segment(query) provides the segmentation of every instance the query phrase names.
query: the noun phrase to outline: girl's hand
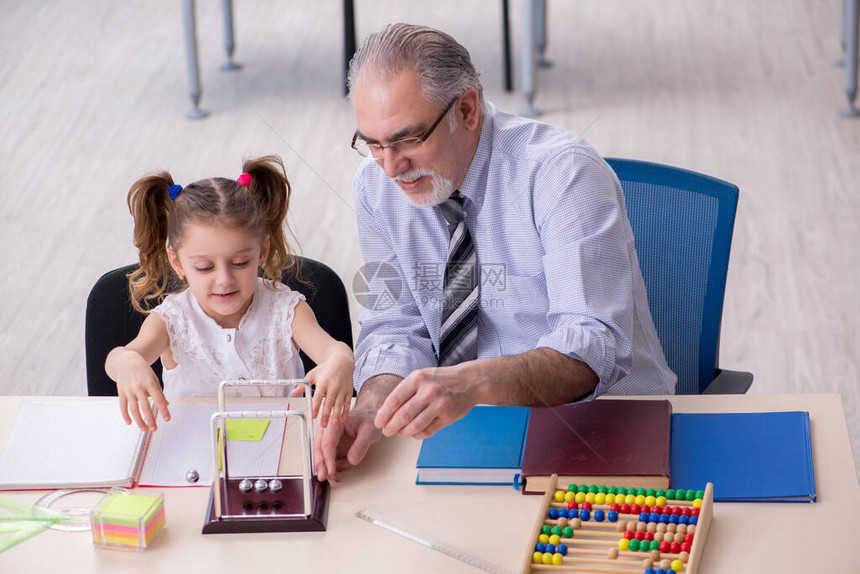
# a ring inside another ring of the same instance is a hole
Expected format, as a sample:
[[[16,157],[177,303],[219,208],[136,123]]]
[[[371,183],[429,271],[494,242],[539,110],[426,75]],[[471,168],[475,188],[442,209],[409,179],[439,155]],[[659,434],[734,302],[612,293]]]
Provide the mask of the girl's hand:
[[[150,404],[150,397],[165,421],[169,421],[170,417],[167,400],[163,393],[157,377],[154,372],[141,355],[136,352],[122,347],[112,350],[108,359],[116,376],[119,401],[122,416],[126,424],[131,424],[132,418],[140,429],[153,431],[157,430],[155,415]]]
[[[332,414],[341,421],[346,421],[350,406],[353,390],[353,380],[354,362],[351,351],[344,353],[333,353],[329,359],[309,372],[305,378],[317,387],[312,400],[312,417],[316,418],[322,409],[320,423],[322,427],[326,427]]]

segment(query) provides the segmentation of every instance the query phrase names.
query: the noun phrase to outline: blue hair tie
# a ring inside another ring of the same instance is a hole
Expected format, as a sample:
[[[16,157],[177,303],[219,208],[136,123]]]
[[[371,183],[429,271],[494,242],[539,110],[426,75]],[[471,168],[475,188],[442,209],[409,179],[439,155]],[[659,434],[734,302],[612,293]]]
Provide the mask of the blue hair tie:
[[[168,193],[171,200],[175,200],[183,189],[183,187],[178,184],[173,184],[168,189]]]

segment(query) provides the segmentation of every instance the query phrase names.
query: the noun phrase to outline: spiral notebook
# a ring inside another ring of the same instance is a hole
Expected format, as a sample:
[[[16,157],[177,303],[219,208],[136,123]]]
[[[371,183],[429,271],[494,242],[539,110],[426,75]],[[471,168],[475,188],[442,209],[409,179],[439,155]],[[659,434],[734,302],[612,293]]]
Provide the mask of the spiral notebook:
[[[0,461],[0,490],[76,488],[130,487],[136,484],[143,486],[209,486],[213,475],[210,418],[217,409],[216,404],[175,404],[170,406],[171,421],[158,420],[158,430],[152,433],[142,431],[135,425],[126,425],[121,417],[117,399],[83,401],[23,401]],[[228,425],[228,453],[231,474],[275,474],[279,464],[285,419],[272,419],[259,440],[232,440]],[[201,480],[191,485],[185,478],[189,470],[196,470]],[[242,405],[249,410],[255,410],[261,405]],[[264,408],[271,410],[271,403]]]

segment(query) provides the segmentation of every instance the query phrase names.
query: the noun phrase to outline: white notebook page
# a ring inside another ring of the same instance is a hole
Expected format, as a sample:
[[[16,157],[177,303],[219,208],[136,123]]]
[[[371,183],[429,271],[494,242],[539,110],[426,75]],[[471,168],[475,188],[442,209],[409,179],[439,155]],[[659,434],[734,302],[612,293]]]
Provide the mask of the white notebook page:
[[[211,416],[218,410],[215,404],[173,404],[169,406],[171,421],[158,420],[158,430],[153,433],[139,481],[140,486],[190,486],[186,479],[187,471],[196,470],[200,476],[197,486],[211,486],[213,478],[211,432]],[[271,420],[261,441],[228,441],[228,468],[230,476],[259,476],[276,474],[281,450],[284,425],[284,418]],[[241,404],[229,410],[267,410],[286,409],[285,405],[278,407],[268,404]]]
[[[76,402],[57,401],[53,402],[22,401],[13,428],[0,461],[0,488],[31,487],[67,487],[97,485],[103,486],[129,484],[134,470],[136,454],[145,434],[135,425],[126,425],[121,417],[117,399]]]

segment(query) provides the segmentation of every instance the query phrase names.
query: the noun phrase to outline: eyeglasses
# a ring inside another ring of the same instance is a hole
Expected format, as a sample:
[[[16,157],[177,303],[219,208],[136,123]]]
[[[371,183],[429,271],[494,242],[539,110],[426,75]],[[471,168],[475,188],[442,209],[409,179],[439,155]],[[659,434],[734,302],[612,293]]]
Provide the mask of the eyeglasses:
[[[385,149],[389,147],[393,152],[407,155],[416,152],[424,142],[428,139],[459,98],[459,95],[450,102],[442,113],[438,118],[426,132],[420,136],[404,138],[385,145],[378,142],[370,142],[360,137],[356,130],[351,143],[351,147],[364,157],[372,157],[378,160],[382,158]]]

